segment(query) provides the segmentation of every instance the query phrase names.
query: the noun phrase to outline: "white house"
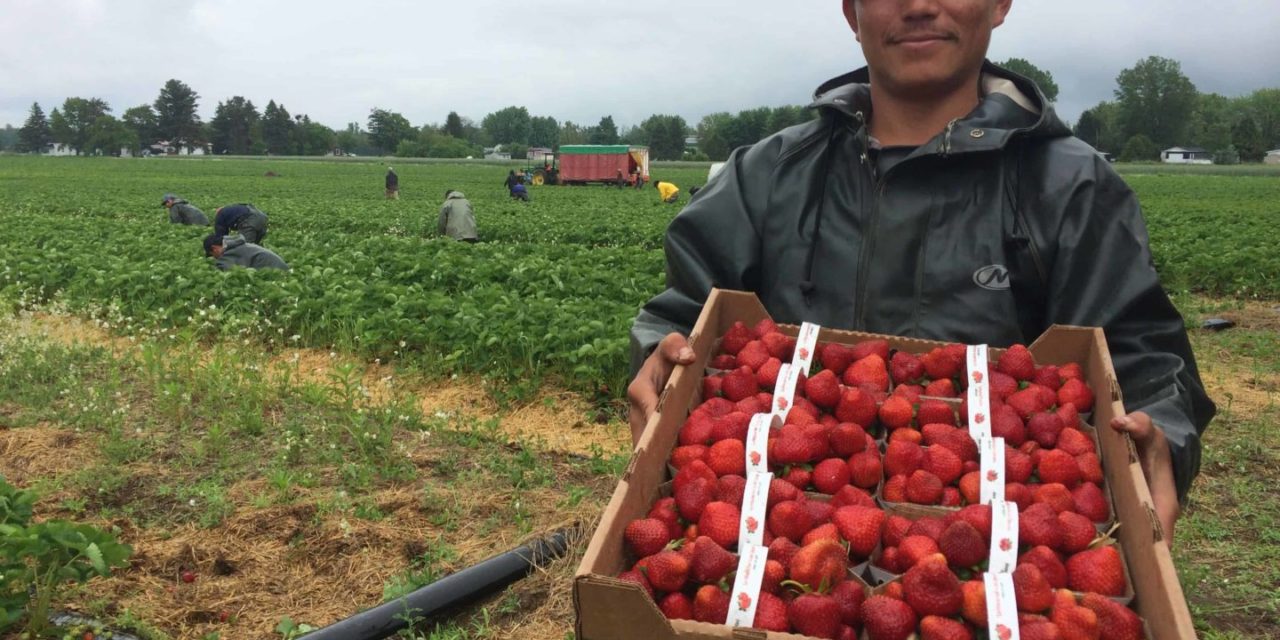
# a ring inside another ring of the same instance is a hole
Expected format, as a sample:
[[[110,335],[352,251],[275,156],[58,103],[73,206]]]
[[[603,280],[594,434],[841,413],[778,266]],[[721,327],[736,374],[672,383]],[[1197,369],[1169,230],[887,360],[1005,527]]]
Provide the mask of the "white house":
[[[1204,165],[1213,164],[1213,154],[1204,148],[1198,147],[1174,147],[1164,150],[1161,154],[1161,159],[1163,163],[1178,164],[1200,164]]]
[[[504,150],[503,145],[498,145],[490,148],[485,148],[484,153],[484,159],[489,160],[512,160],[509,150]]]
[[[1269,164],[1280,165],[1280,149],[1276,149],[1267,152],[1264,158],[1264,163]]]
[[[71,156],[75,155],[75,151],[70,147],[62,143],[53,143],[48,145],[42,155],[53,156]]]

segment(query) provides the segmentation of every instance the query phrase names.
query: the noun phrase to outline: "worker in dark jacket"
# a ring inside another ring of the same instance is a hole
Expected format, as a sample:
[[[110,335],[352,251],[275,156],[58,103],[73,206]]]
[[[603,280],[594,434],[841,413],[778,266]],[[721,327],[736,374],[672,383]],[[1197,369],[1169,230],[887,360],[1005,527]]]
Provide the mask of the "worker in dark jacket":
[[[172,193],[166,193],[162,199],[162,206],[168,209],[169,221],[174,224],[206,226],[210,224],[205,214],[198,208],[190,204],[187,200],[183,199]]]
[[[261,243],[267,233],[268,216],[250,204],[241,203],[222,207],[217,210],[214,221],[214,233],[218,235],[227,235],[234,231],[244,236],[246,241],[252,243]]]
[[[1052,106],[1032,82],[983,61],[993,28],[1002,23],[1012,0],[976,0],[960,3],[907,3],[843,0],[844,10],[870,65],[820,86],[814,104],[820,118],[785,130],[737,152],[670,225],[665,240],[668,288],[644,305],[632,328],[632,362],[637,374],[628,391],[633,435],[638,436],[673,366],[694,359],[685,341],[711,287],[755,291],[778,322],[809,321],[832,327],[993,346],[1030,342],[1052,323],[1103,327],[1129,414],[1108,425],[1133,437],[1161,523],[1170,541],[1179,509],[1200,466],[1200,436],[1216,411],[1201,382],[1182,319],[1163,290],[1154,269],[1145,226],[1136,197],[1114,170],[1054,115]]]
[[[215,266],[221,270],[228,270],[235,266],[253,269],[272,269],[289,270],[288,264],[275,253],[259,245],[247,242],[243,235],[224,236],[212,233],[203,240],[205,256],[215,258]]]
[[[385,194],[387,199],[397,200],[399,188],[398,183],[398,176],[394,171],[392,167],[388,167],[387,173],[385,179]]]

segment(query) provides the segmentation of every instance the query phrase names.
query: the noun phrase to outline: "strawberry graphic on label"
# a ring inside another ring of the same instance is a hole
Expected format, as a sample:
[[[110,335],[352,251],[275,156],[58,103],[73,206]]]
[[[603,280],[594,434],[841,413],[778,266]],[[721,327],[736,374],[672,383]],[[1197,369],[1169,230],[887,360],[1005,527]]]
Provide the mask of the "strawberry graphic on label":
[[[800,358],[804,360],[808,360],[810,356],[810,351],[806,348],[802,348],[799,350]]]
[[[746,520],[746,528],[749,533],[755,533],[758,527],[759,523],[757,519],[753,517],[748,517]]]
[[[1002,538],[999,545],[1001,550],[1007,552],[1012,548],[1012,541],[1008,538]]]
[[[999,473],[995,470],[988,470],[986,477],[989,482],[996,482],[999,478]]]
[[[997,624],[997,635],[1000,640],[1010,640],[1012,636],[1012,633],[1010,628],[1003,624]]]
[[[779,398],[777,403],[780,410],[785,410],[788,406],[788,400],[785,398]]]
[[[974,419],[976,424],[981,424],[985,423],[986,418],[984,413],[977,413]]]
[[[750,458],[751,464],[757,466],[761,464],[762,455],[757,451],[751,451],[750,454]]]
[[[976,384],[981,384],[983,380],[983,373],[975,371],[972,375],[973,382]]]
[[[738,604],[740,611],[744,612],[748,611],[751,605],[752,601],[751,597],[747,593],[743,592],[738,594]]]

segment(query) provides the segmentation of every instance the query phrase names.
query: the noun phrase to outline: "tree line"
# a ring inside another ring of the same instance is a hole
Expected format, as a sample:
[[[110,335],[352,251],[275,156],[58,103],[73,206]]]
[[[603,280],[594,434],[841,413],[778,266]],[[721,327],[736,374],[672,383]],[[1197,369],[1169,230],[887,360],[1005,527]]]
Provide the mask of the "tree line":
[[[486,115],[478,122],[450,111],[442,124],[413,125],[404,115],[388,109],[373,107],[365,123],[353,122],[337,132],[270,99],[262,110],[240,95],[218,102],[212,120],[203,123],[197,113],[199,95],[185,83],[173,78],[165,83],[154,102],[127,109],[118,119],[103,99],[71,97],[47,116],[36,102],[22,128],[0,130],[0,148],[25,152],[42,151],[53,143],[61,143],[76,153],[107,154],[143,150],[162,140],[175,147],[211,147],[212,153],[244,155],[320,155],[337,150],[360,155],[457,158],[482,156],[487,148],[500,146],[513,157],[524,157],[526,148],[582,144],[623,144],[648,146],[654,160],[724,160],[732,150],[814,117],[806,107],[795,105],[708,114],[692,127],[680,115],[654,114],[635,126],[620,129],[609,114],[591,126],[531,113],[524,106],[509,106]],[[1239,98],[1199,92],[1175,60],[1152,56],[1119,73],[1113,98],[1084,111],[1073,128],[1077,136],[1100,150],[1118,154],[1121,160],[1156,160],[1162,148],[1197,145],[1211,151],[1218,162],[1260,161],[1268,150],[1280,147],[1280,89],[1261,89]],[[1050,102],[1056,99],[1059,89],[1050,72],[1018,57],[998,64],[1035,81]]]

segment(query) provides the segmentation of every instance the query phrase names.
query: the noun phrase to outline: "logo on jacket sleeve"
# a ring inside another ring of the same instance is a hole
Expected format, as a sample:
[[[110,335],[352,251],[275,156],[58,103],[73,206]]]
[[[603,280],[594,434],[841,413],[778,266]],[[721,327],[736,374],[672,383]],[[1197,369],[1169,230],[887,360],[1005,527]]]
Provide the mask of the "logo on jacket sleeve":
[[[1008,269],[1003,265],[988,265],[981,268],[974,272],[973,276],[973,280],[975,284],[984,289],[995,291],[1010,290],[1010,279]]]

